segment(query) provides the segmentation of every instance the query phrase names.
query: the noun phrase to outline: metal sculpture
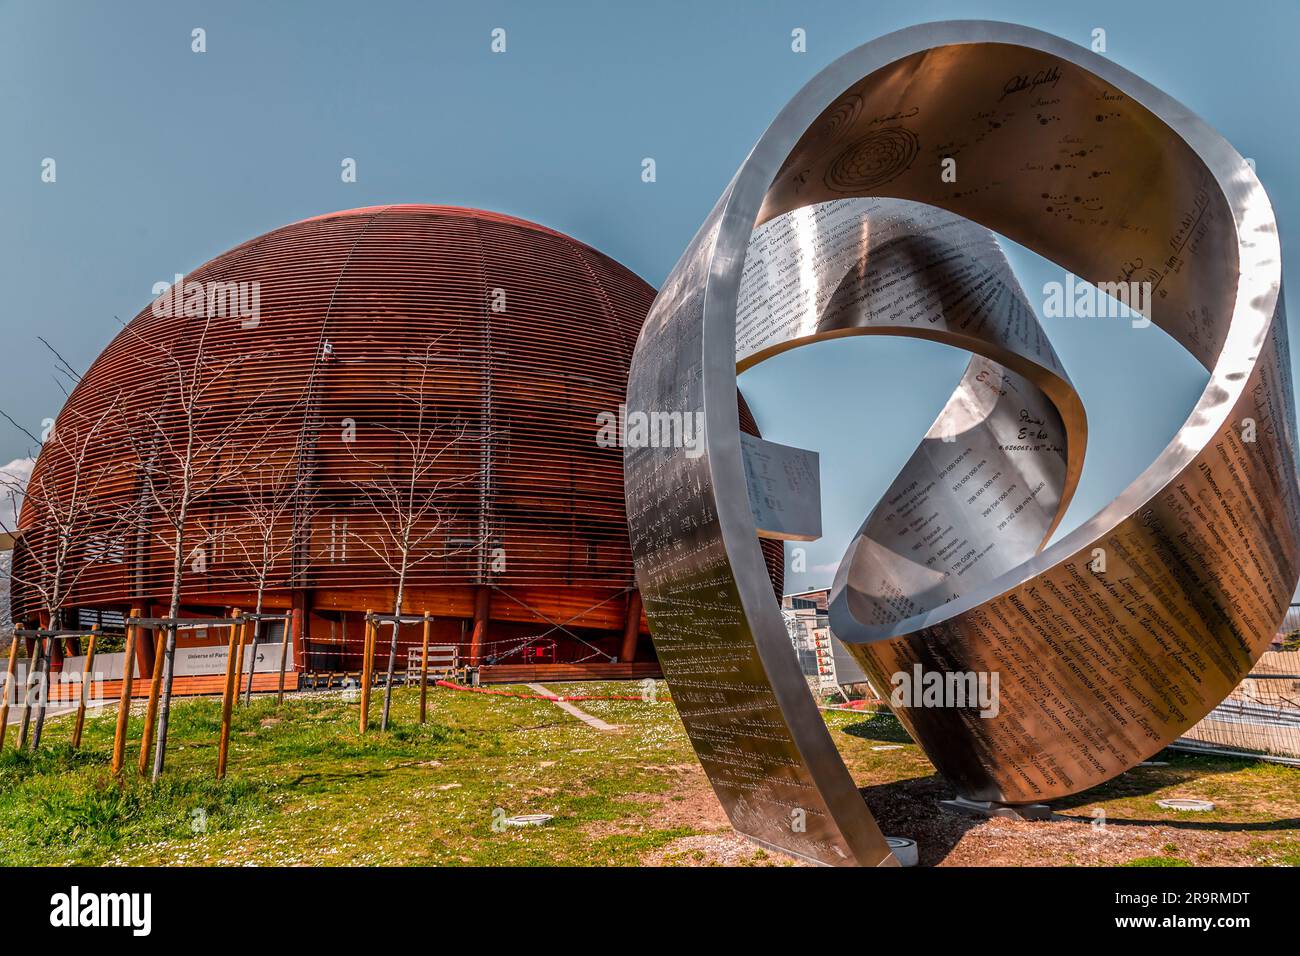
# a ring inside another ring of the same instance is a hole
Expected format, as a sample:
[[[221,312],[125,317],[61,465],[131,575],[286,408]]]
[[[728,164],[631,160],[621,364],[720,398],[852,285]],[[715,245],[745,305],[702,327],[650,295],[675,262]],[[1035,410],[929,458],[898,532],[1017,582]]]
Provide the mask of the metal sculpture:
[[[1176,101],[1104,58],[1041,31],[1001,23],[962,21],[920,25],[875,40],[837,60],[800,91],[762,136],[678,263],[652,308],[633,357],[627,407],[663,416],[703,414],[703,454],[647,445],[625,448],[626,491],[634,564],[656,647],[689,737],[734,827],[758,841],[819,863],[876,864],[896,862],[835,749],[802,678],[763,567],[733,398],[737,372],[781,350],[841,334],[904,334],[945,341],[976,353],[944,411],[851,543],[831,591],[831,624],[882,690],[898,675],[933,673],[946,685],[980,674],[999,677],[995,708],[912,700],[894,708],[905,725],[963,797],[1017,804],[1079,792],[1139,763],[1194,724],[1226,696],[1265,649],[1285,611],[1300,567],[1300,509],[1278,235],[1272,209],[1252,168],[1228,143]],[[1123,299],[1184,346],[1211,374],[1206,389],[1173,441],[1114,502],[1059,540],[1048,544],[1079,478],[1087,425],[1077,396],[987,231],[998,231]]]

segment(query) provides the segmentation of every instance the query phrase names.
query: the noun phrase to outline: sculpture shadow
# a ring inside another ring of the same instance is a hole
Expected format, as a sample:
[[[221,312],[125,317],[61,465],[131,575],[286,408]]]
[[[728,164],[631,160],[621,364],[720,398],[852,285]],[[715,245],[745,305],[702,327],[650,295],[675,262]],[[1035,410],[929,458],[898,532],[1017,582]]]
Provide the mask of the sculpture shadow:
[[[1054,811],[1066,811],[1101,801],[1149,795],[1173,786],[1194,785],[1200,781],[1215,774],[1237,772],[1257,762],[1249,758],[1194,755],[1168,750],[1163,750],[1151,758],[1152,761],[1166,762],[1167,766],[1136,766],[1103,783],[1075,794],[1050,800]]]
[[[1238,833],[1300,830],[1300,818],[1287,818],[1265,821],[1198,821],[1187,819],[1149,818],[1132,818],[1107,816],[1105,825],[1114,827],[1135,826],[1160,827],[1181,830],[1213,832],[1234,832]],[[1092,817],[1066,814],[1058,815],[1070,821],[1089,823]]]
[[[887,743],[909,744],[915,742],[899,721],[890,713],[885,711],[870,713],[864,712],[864,720],[841,728],[842,733],[861,739]]]
[[[858,788],[882,831],[888,835],[899,835],[918,840],[919,867],[933,866],[943,861],[965,834],[982,820],[943,809],[938,801],[955,797],[954,785],[936,772],[926,775]],[[886,709],[875,712],[863,712],[861,720],[839,728],[839,732],[862,740],[891,744],[911,744],[915,741],[893,714]]]
[[[943,808],[938,801],[952,798],[955,794],[952,784],[936,773],[921,777],[917,777],[864,787],[859,790],[884,834],[914,838],[918,844],[918,865],[922,867],[936,866],[943,861],[967,832],[984,821],[980,819]]]
[[[935,866],[943,862],[969,831],[987,821],[945,808],[938,802],[956,796],[952,783],[937,773],[858,788],[884,834],[910,837],[918,841],[919,866]],[[1213,757],[1164,751],[1151,759],[1168,762],[1168,766],[1136,767],[1118,777],[1083,792],[1050,801],[1058,824],[1090,824],[1093,818],[1081,808],[1118,799],[1147,796],[1185,785],[1190,788],[1212,774],[1237,771],[1254,763],[1249,758]],[[1144,814],[1140,816],[1108,816],[1107,825],[1119,827],[1161,827],[1179,830],[1230,833],[1265,833],[1300,829],[1300,819],[1289,817],[1259,821],[1196,820],[1195,815],[1159,818]],[[912,740],[890,715],[881,715],[843,728],[843,732],[866,740],[905,743]]]
[[[1252,758],[1194,754],[1165,749],[1150,759],[1165,762],[1168,766],[1137,766],[1102,784],[1076,794],[1050,801],[1055,813],[1070,820],[1088,822],[1092,818],[1086,813],[1074,814],[1070,812],[1103,801],[1148,796],[1177,787],[1189,790],[1182,796],[1201,796],[1195,792],[1197,783],[1218,774],[1240,771],[1258,763]],[[1287,818],[1259,821],[1229,821],[1197,819],[1197,814],[1189,813],[1178,817],[1150,818],[1108,816],[1106,824],[1117,826],[1157,826],[1195,831],[1220,832],[1264,832],[1300,829],[1300,818]]]

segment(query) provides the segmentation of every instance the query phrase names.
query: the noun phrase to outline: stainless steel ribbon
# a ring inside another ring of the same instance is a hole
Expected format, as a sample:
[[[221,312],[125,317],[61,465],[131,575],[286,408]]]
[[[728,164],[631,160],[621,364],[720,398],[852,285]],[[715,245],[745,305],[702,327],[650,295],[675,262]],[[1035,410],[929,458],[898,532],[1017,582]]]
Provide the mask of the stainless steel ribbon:
[[[1236,685],[1273,637],[1300,573],[1300,511],[1278,235],[1271,207],[1249,164],[1187,109],[1105,58],[1041,32],[1002,23],[963,21],[915,26],[857,48],[820,73],[784,108],[756,145],[665,284],[642,331],[629,377],[628,410],[705,415],[704,454],[668,447],[627,447],[626,487],[634,560],[655,644],[688,734],[734,827],[758,841],[821,863],[892,863],[888,848],[834,747],[800,673],[762,562],[735,412],[736,372],[786,348],[842,334],[903,334],[944,341],[975,353],[946,408],[853,540],[835,579],[830,622],[884,693],[896,675],[935,673],[952,685],[971,675],[998,675],[997,708],[914,701],[894,709],[927,754],[965,797],[1016,803],[1048,799],[1088,788],[1147,758],[1200,719]],[[1136,283],[1149,294],[1151,319],[1209,369],[1210,383],[1173,441],[1113,503],[1058,541],[1046,546],[1076,486],[1087,436],[1084,410],[988,230],[998,231],[1105,289]],[[863,441],[851,424],[876,410],[846,412],[844,441]]]

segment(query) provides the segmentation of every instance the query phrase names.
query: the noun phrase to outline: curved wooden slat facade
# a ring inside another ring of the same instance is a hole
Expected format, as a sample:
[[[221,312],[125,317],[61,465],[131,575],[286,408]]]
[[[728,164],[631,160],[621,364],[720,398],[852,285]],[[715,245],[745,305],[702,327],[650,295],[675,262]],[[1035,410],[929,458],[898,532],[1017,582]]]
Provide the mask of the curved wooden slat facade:
[[[33,472],[14,561],[14,617],[34,619],[47,605],[34,583],[52,577],[60,527],[76,538],[61,574],[62,607],[167,610],[176,518],[189,475],[181,600],[186,613],[206,614],[253,606],[259,566],[266,566],[265,608],[294,610],[295,657],[298,668],[355,670],[362,634],[359,612],[392,610],[402,517],[414,539],[403,604],[406,613],[435,615],[435,643],[459,643],[467,661],[504,664],[653,659],[634,592],[622,493],[622,450],[597,444],[597,414],[619,409],[634,344],[655,292],[647,283],[599,252],[553,230],[505,215],[450,207],[399,205],[345,211],[298,222],[246,242],[185,276],[183,287],[141,311],[114,339],[74,389]],[[773,541],[768,560],[779,582],[782,548]],[[419,642],[419,627],[403,628],[403,642]]]

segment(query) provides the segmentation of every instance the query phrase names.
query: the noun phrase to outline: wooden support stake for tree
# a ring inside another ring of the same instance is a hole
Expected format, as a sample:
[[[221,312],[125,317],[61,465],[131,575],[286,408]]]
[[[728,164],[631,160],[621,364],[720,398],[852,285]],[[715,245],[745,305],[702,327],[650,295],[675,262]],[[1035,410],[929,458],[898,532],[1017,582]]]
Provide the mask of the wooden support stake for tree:
[[[359,729],[362,734],[366,733],[368,729],[368,710],[370,694],[371,666],[374,634],[378,630],[370,616],[371,611],[367,611],[366,623],[363,644],[363,657],[361,669],[361,691]]]
[[[39,700],[42,663],[44,659],[45,640],[38,636],[34,640],[33,656],[24,683],[24,698],[19,730],[18,749],[26,749],[32,716],[33,678],[36,679],[36,695]]]
[[[98,624],[92,626],[87,649],[83,669],[79,700],[71,743],[73,749],[79,748],[82,736],[89,692],[89,686],[96,647]]]
[[[421,670],[420,685],[420,708],[419,723],[424,724],[426,720],[428,661],[431,621],[429,614],[425,612],[423,622]]]
[[[237,678],[235,669],[236,653],[236,644],[242,642],[242,622],[238,620],[242,612],[238,609],[234,609],[232,622],[229,627],[228,650],[224,689],[222,701],[221,724],[216,778],[220,780],[224,778],[227,762],[233,700],[237,692]]]
[[[123,672],[116,726],[111,771],[114,776],[120,775],[124,762],[131,694],[135,663],[135,641],[139,625],[127,625],[126,632],[123,666]],[[139,617],[141,612],[138,608],[133,608],[130,613],[131,618]]]
[[[138,771],[142,777],[149,772],[155,726],[162,683],[166,641],[154,639],[155,654],[152,668],[149,694],[147,702],[138,766]]]
[[[19,638],[15,635],[12,640],[9,654],[5,685],[3,702],[0,702],[0,749],[3,748],[7,727],[10,704],[10,698],[14,693],[18,645]]]

